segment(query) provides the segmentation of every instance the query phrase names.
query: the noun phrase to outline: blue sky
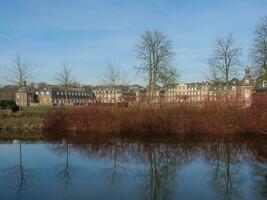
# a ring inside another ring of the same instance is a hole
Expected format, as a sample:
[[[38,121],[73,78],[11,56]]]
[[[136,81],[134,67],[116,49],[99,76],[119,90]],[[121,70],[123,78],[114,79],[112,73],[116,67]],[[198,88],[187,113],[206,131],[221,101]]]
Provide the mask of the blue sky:
[[[112,63],[118,66],[123,72],[128,74],[131,83],[144,83],[141,77],[137,75],[134,67],[136,63],[134,55],[134,48],[141,34],[147,30],[158,29],[165,33],[172,42],[176,55],[173,64],[182,75],[180,81],[197,81],[204,80],[207,72],[207,60],[211,52],[212,45],[215,38],[232,32],[243,48],[243,63],[247,64],[247,53],[252,40],[254,28],[260,18],[267,14],[267,0],[261,0],[131,0],[0,0],[0,84],[7,84],[3,77],[7,74],[5,66],[19,53],[36,66],[33,81],[55,83],[54,75],[60,68],[61,61],[66,62],[72,67],[78,81],[85,84],[101,84],[101,77],[105,70],[107,63]]]

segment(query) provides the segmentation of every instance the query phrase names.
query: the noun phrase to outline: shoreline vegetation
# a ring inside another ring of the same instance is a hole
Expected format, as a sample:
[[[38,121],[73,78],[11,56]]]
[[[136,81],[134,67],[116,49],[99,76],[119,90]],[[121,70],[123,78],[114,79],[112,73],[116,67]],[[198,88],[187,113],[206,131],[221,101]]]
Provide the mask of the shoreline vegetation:
[[[118,137],[123,138],[133,138],[146,139],[150,138],[167,139],[172,139],[189,135],[209,136],[213,137],[235,135],[244,135],[259,134],[263,135],[267,133],[267,110],[265,104],[260,104],[247,108],[242,108],[231,102],[206,102],[200,106],[186,104],[182,104],[174,106],[132,106],[128,107],[112,106],[100,106],[68,107],[59,108],[47,107],[40,107],[28,108],[17,113],[1,112],[0,119],[0,139],[33,139],[33,140],[70,138],[84,140],[92,136],[96,136],[100,138]]]
[[[181,104],[180,106],[168,107],[131,107],[127,108],[113,107],[83,107],[65,111],[60,110],[50,113],[44,118],[43,129],[44,133],[52,133],[59,136],[72,136],[77,137],[86,135],[95,134],[104,137],[108,136],[123,137],[149,137],[170,136],[175,137],[181,135],[193,134],[202,135],[222,135],[260,133],[267,129],[267,124],[266,109],[263,107],[258,107],[242,108],[238,107],[233,103],[206,102],[203,106],[194,106],[186,104]]]

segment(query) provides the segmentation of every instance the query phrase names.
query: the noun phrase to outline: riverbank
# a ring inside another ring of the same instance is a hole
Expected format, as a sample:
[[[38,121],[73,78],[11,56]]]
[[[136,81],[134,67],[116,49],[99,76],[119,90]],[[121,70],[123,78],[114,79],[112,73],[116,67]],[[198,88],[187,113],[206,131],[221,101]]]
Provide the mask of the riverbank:
[[[14,140],[31,141],[37,141],[42,140],[42,141],[46,140],[46,136],[45,138],[44,135],[39,132],[33,132],[29,133],[25,132],[5,132],[1,131],[0,134],[0,140]]]
[[[15,139],[26,140],[37,140],[44,139],[44,135],[41,132],[42,129],[44,116],[50,111],[51,111],[51,107],[45,107],[41,106],[39,107],[29,107],[24,109],[17,112],[13,112],[10,110],[0,110],[0,139],[3,140]]]
[[[24,109],[17,112],[13,112],[10,110],[0,110],[0,129],[1,131],[10,132],[39,132],[41,131],[44,117],[53,109],[51,107],[47,107],[39,106],[37,107],[30,107],[24,108]]]

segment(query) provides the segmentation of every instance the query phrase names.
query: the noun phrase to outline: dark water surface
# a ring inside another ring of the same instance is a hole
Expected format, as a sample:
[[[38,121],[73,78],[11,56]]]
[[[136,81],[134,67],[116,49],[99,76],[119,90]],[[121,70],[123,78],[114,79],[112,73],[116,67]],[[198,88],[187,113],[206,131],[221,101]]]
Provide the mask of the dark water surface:
[[[124,199],[128,200],[135,199],[202,199],[206,200],[213,199],[267,199],[267,141],[263,139],[248,138],[250,139],[237,139],[214,141],[215,140],[205,141],[201,140],[174,142],[170,143],[127,141],[116,140],[106,141],[93,141],[86,144],[77,144],[67,141],[63,141],[59,143],[50,143],[44,142],[30,143],[17,141],[1,142],[0,147],[0,199],[32,199],[36,200],[67,199],[106,199],[113,200]]]

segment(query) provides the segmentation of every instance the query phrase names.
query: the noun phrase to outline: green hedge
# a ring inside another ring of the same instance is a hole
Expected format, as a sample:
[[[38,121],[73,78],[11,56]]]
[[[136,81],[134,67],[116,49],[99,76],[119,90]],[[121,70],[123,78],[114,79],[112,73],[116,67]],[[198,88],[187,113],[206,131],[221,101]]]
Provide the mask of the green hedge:
[[[10,109],[14,112],[19,110],[19,108],[16,104],[15,101],[11,100],[0,100],[0,108],[4,110],[5,109]]]

